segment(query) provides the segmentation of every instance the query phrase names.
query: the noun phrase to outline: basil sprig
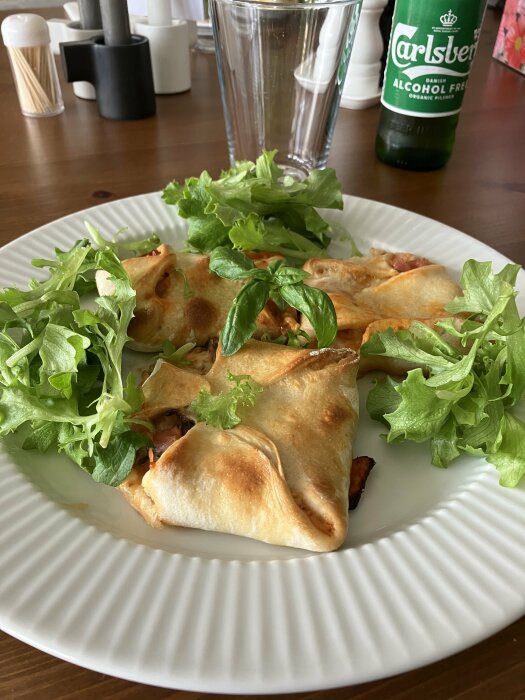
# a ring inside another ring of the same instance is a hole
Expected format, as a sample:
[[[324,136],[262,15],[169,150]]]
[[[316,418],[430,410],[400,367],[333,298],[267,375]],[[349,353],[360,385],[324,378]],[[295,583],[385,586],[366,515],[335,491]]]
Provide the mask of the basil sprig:
[[[301,312],[310,322],[316,334],[319,348],[328,347],[334,341],[337,331],[337,321],[334,306],[328,295],[321,290],[307,286],[304,281],[310,274],[298,268],[289,266],[282,260],[271,261],[266,269],[257,268],[251,259],[238,250],[218,246],[210,255],[210,270],[219,276],[227,279],[247,281],[233,301],[220,336],[223,356],[234,355],[253,335],[256,329],[256,319],[270,298],[283,310],[290,306]]]

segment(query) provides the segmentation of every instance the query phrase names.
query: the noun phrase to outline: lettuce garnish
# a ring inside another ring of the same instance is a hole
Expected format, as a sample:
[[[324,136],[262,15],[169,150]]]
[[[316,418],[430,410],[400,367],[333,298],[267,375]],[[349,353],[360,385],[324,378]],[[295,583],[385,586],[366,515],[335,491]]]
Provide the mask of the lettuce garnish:
[[[470,260],[465,263],[461,279],[463,294],[452,301],[445,309],[456,317],[437,322],[440,332],[415,321],[409,329],[395,332],[391,329],[374,334],[360,349],[363,356],[379,355],[411,362],[420,366],[409,371],[404,381],[398,383],[390,378],[373,386],[367,398],[367,409],[372,417],[385,423],[389,428],[387,442],[398,442],[406,439],[421,443],[430,441],[432,463],[439,467],[446,467],[463,452],[483,457],[498,469],[502,486],[512,487],[517,486],[525,474],[525,425],[512,411],[523,397],[525,386],[525,319],[520,317],[516,303],[515,281],[521,266],[508,263],[499,273],[493,274],[491,263]]]
[[[329,242],[330,224],[321,217],[316,208],[344,209],[340,184],[333,169],[314,170],[301,182],[289,176],[274,161],[277,150],[263,152],[256,162],[238,161],[232,169],[222,172],[218,180],[213,180],[206,170],[200,176],[186,179],[183,185],[173,181],[163,189],[163,199],[168,204],[177,205],[179,215],[189,221],[187,246],[190,251],[206,253],[220,246],[234,247],[243,250],[261,250],[280,253],[286,257],[302,260],[322,255]]]
[[[208,425],[223,429],[231,429],[240,423],[241,419],[237,413],[238,407],[245,407],[254,406],[257,395],[264,389],[252,379],[250,375],[235,375],[228,371],[227,378],[233,385],[229,391],[212,394],[205,389],[201,389],[197,396],[189,406],[198,422],[204,422]]]
[[[100,248],[96,248],[86,239],[81,239],[68,251],[55,250],[55,260],[33,260],[33,266],[49,269],[49,278],[42,282],[31,280],[28,291],[10,287],[0,290],[0,438],[22,428],[28,428],[23,448],[44,451],[54,446],[66,454],[97,481],[116,487],[127,476],[134,462],[136,450],[148,442],[142,434],[131,429],[134,414],[141,405],[142,395],[131,374],[123,381],[121,364],[123,348],[128,339],[127,329],[135,308],[135,292],[112,244],[99,240]],[[96,297],[90,306],[83,303],[84,294],[96,292],[95,273],[98,269],[107,271],[114,286],[112,296]]]

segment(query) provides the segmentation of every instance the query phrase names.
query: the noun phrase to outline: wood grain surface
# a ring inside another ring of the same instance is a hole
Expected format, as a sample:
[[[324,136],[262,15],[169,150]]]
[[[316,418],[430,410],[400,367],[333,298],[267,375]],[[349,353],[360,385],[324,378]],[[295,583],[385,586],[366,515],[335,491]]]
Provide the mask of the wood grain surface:
[[[126,122],[100,119],[95,103],[78,99],[61,77],[65,106],[63,115],[46,119],[28,119],[21,116],[5,49],[0,54],[0,245],[61,216],[114,199],[161,189],[169,181],[199,174],[205,167],[214,177],[228,165],[224,126],[214,56],[198,53],[192,54],[192,89],[183,95],[157,97],[157,116],[145,120]],[[329,165],[336,168],[345,193],[377,200],[425,215],[461,230],[486,243],[520,264],[525,264],[525,77],[490,58],[501,15],[489,8],[462,111],[453,155],[445,168],[431,173],[413,173],[392,168],[375,160],[373,146],[379,108],[357,111],[340,109]],[[300,699],[424,700],[525,700],[525,617],[483,642],[452,657],[402,675],[352,687],[286,696]],[[87,700],[102,698],[121,700],[134,698],[192,700],[212,695],[155,688],[106,676],[52,657],[0,632],[0,699]],[[62,17],[62,9],[38,11],[46,17]]]

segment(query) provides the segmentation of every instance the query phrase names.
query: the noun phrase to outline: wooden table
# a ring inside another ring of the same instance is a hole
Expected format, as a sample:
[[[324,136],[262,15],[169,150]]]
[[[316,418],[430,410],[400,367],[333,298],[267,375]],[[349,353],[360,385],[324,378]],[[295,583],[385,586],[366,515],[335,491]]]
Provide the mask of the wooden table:
[[[192,56],[192,91],[182,95],[158,97],[156,117],[136,122],[115,122],[99,118],[95,103],[76,99],[69,84],[62,83],[65,103],[65,113],[55,118],[36,120],[21,117],[5,50],[0,50],[0,245],[66,214],[113,199],[159,190],[171,180],[198,174],[206,167],[214,177],[228,164],[224,129],[214,57],[197,52]],[[444,169],[428,173],[411,173],[389,167],[375,160],[373,145],[379,109],[360,111],[340,109],[330,163],[337,170],[344,192],[389,203],[436,219],[461,230],[486,243],[520,264],[525,264],[525,77],[490,59],[499,21],[499,14],[489,8],[463,108],[453,155]],[[437,663],[395,677],[349,688],[301,694],[297,698],[404,700],[419,698],[442,700],[525,699],[525,617],[477,646]],[[109,677],[57,660],[0,632],[0,698],[41,700],[111,698],[173,698],[188,700],[206,695],[154,688]],[[62,16],[61,10],[40,12],[47,17]]]

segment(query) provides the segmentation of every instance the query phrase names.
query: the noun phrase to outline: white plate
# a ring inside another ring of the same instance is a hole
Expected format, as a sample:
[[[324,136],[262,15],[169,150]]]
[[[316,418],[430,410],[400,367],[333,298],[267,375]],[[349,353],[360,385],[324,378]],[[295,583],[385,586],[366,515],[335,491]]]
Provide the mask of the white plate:
[[[497,632],[525,613],[525,486],[510,490],[499,487],[495,469],[481,460],[463,457],[446,470],[431,467],[426,447],[416,445],[386,446],[379,436],[382,430],[362,413],[355,454],[369,454],[377,460],[358,509],[351,513],[348,539],[339,552],[313,554],[224,535],[172,528],[151,530],[113,489],[97,484],[63,458],[25,454],[9,442],[0,453],[0,627],[17,638],[61,658],[104,673],[159,686],[226,693],[282,693],[353,684],[405,671],[441,659]],[[108,236],[125,225],[134,238],[155,230],[165,240],[181,243],[185,226],[155,193],[101,205],[51,223],[11,243],[0,252],[3,283],[24,286],[30,274],[30,257],[50,257],[54,246],[65,248],[85,234],[82,222],[87,219]],[[498,268],[507,262],[499,253],[451,228],[408,212],[371,201],[345,197],[345,213],[331,213],[330,217],[346,223],[362,249],[372,246],[419,253],[446,264],[457,277],[465,259],[492,260]],[[348,254],[349,242],[341,241],[332,247],[338,255]],[[525,275],[520,272],[519,288],[525,290]]]

